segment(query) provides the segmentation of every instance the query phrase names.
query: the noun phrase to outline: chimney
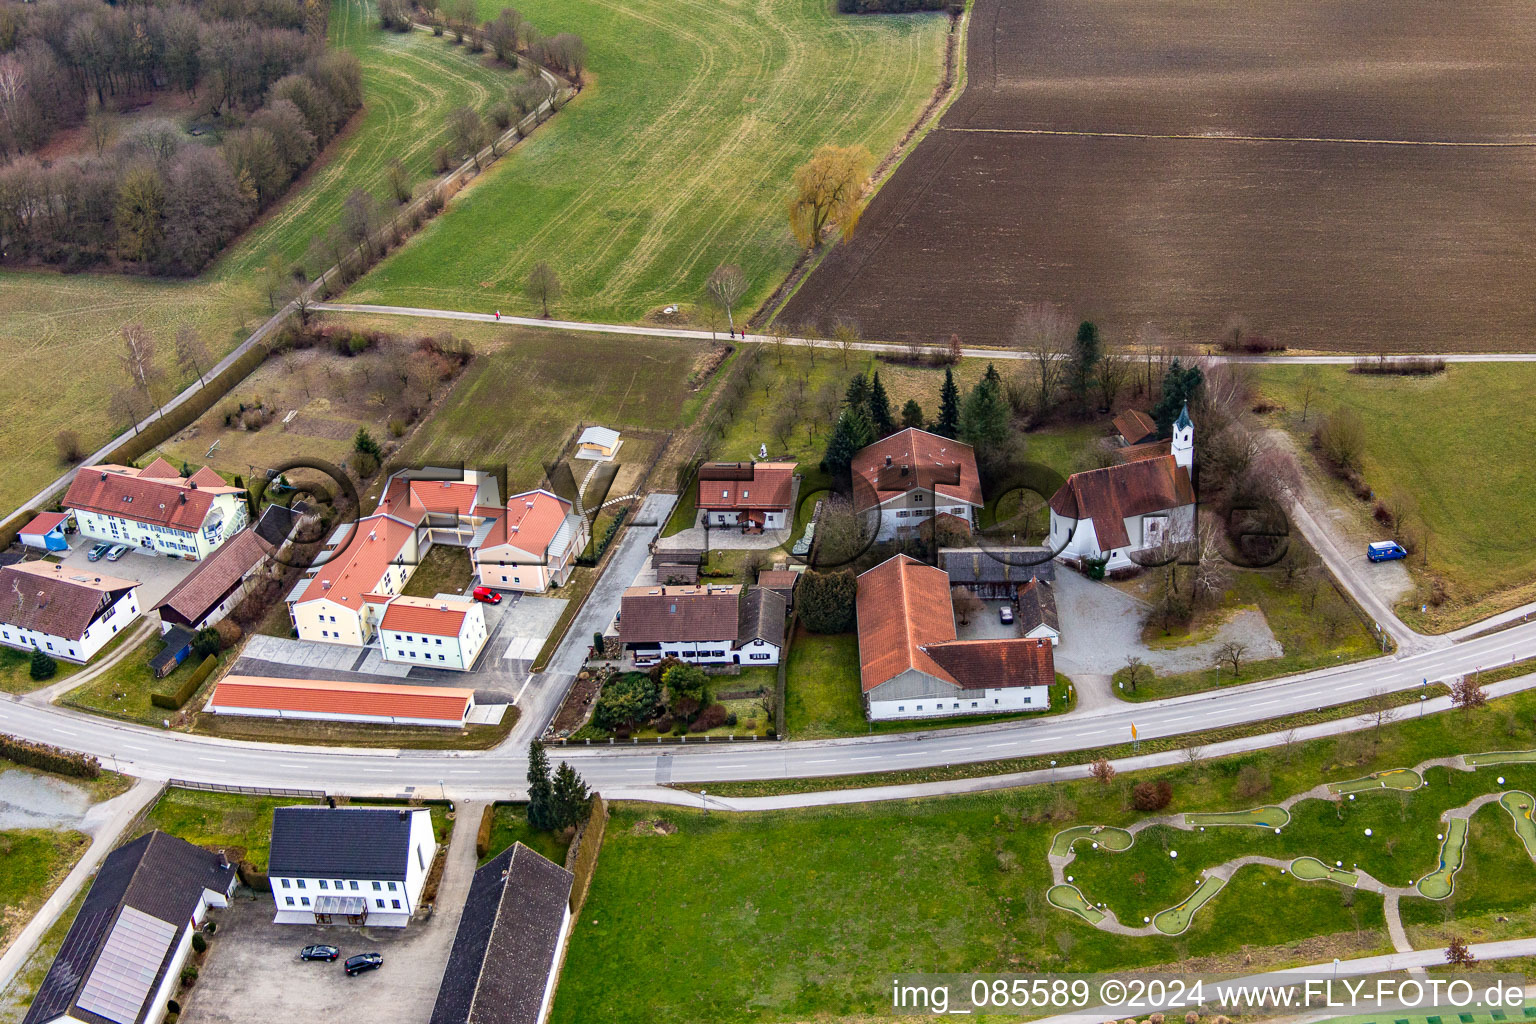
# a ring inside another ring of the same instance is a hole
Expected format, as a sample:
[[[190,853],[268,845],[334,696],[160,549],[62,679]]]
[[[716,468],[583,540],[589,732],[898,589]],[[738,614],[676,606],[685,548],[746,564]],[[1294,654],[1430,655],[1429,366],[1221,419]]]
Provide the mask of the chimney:
[[[226,852],[221,849],[218,855],[218,865],[220,869],[227,869],[230,865]]]
[[[195,480],[191,480],[189,483],[192,490],[198,489],[198,485]]]
[[[406,821],[408,818],[408,812],[404,809],[399,809],[397,813],[398,813],[398,819],[401,821]]]
[[[39,591],[37,595],[38,605],[39,608],[46,608],[49,603],[49,595],[43,591]]]
[[[327,795],[327,804],[330,809],[335,809],[337,806],[335,797],[332,795]]]
[[[892,464],[892,455],[885,455],[885,467],[889,468]]]

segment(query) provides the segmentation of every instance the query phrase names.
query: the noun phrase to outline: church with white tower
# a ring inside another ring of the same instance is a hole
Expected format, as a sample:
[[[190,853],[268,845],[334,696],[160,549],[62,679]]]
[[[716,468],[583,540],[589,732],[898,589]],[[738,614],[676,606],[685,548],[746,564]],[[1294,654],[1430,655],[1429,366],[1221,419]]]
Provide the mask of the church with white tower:
[[[1168,544],[1189,541],[1195,536],[1196,508],[1192,475],[1194,462],[1194,427],[1186,405],[1172,426],[1170,439],[1126,445],[1115,452],[1122,461],[1109,467],[1073,474],[1050,500],[1050,531],[1046,542],[1059,559],[1075,564],[1104,558],[1106,571],[1125,569],[1148,561],[1137,556]]]

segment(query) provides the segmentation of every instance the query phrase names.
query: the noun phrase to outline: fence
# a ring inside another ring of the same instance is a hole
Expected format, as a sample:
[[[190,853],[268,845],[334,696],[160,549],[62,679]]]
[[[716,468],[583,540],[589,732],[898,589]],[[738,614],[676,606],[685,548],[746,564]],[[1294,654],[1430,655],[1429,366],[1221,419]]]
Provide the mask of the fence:
[[[775,738],[785,738],[785,709],[787,686],[787,668],[797,631],[798,611],[792,611],[786,624],[785,645],[781,653],[776,675],[776,684],[774,706]]]
[[[173,778],[167,781],[166,787],[208,792],[237,794],[241,795],[323,800],[327,797],[326,791],[231,785],[208,783]]]

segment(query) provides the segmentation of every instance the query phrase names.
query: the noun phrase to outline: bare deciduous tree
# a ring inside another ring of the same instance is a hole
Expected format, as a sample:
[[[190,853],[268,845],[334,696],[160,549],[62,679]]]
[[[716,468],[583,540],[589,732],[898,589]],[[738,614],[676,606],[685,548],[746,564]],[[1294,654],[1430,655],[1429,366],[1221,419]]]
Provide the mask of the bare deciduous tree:
[[[1146,665],[1141,657],[1132,655],[1127,658],[1125,667],[1126,675],[1125,681],[1131,692],[1136,692],[1140,683],[1150,680],[1151,669]]]
[[[209,364],[210,359],[207,347],[196,329],[190,326],[180,327],[175,336],[175,354],[178,366],[184,373],[194,375],[198,378],[199,384],[203,383],[206,368]]]
[[[1033,377],[1033,387],[1036,397],[1035,415],[1038,419],[1048,413],[1070,367],[1068,358],[1075,328],[1059,307],[1048,303],[1036,303],[1027,308],[1016,323],[1012,335],[1013,345],[1024,353]]]
[[[850,355],[860,340],[860,334],[857,327],[848,321],[840,320],[833,328],[833,339],[841,356],[843,367],[847,368]]]
[[[706,297],[725,313],[730,330],[734,335],[734,307],[746,290],[748,282],[740,266],[722,264],[713,270],[706,281]]]
[[[1487,696],[1480,683],[1478,673],[1473,673],[1459,678],[1451,687],[1451,698],[1454,705],[1464,710],[1471,710],[1484,707],[1487,702]]]
[[[543,318],[549,319],[549,302],[559,300],[562,289],[561,282],[556,272],[544,261],[540,261],[531,269],[525,282],[525,294],[541,305]]]
[[[1238,640],[1228,640],[1218,647],[1216,653],[1218,658],[1222,663],[1230,666],[1235,679],[1239,676],[1242,664],[1248,649],[1248,644]]]
[[[81,441],[77,432],[70,429],[60,430],[56,437],[56,447],[61,463],[72,464],[81,460],[83,454]]]
[[[1301,406],[1301,422],[1306,423],[1311,405],[1317,396],[1320,386],[1321,372],[1315,364],[1308,364],[1301,367],[1298,374],[1297,387],[1297,396]]]
[[[1116,768],[1106,759],[1101,757],[1092,762],[1090,769],[1090,776],[1102,784],[1107,786],[1116,775]]]

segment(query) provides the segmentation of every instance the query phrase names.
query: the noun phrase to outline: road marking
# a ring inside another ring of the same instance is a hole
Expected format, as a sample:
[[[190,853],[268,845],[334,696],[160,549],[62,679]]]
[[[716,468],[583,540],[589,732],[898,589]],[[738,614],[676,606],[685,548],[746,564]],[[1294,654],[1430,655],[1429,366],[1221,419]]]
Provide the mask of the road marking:
[[[362,768],[361,771],[372,773],[390,773],[389,769],[366,768]]]
[[[448,774],[479,774],[480,770],[450,770]]]
[[[944,748],[941,752],[945,753],[962,752],[974,749],[971,747],[962,747],[960,748]]]
[[[220,758],[202,757],[197,758],[202,761],[214,762],[219,763],[224,763],[225,759]]]
[[[853,757],[849,759],[855,761],[860,760],[877,759],[884,755],[866,755],[868,756]]]
[[[141,751],[145,751],[148,749],[140,746],[125,743],[123,746],[128,749],[136,750]]]
[[[310,767],[306,765],[283,763],[279,763],[280,767],[299,769],[305,769]]]
[[[1188,715],[1164,720],[1164,724],[1170,724],[1172,723],[1186,720],[1195,716]]]
[[[628,772],[650,772],[655,770],[654,766],[650,767],[644,768],[632,768],[624,769]]]
[[[1262,707],[1280,703],[1280,699],[1257,703],[1252,706],[1258,707]]]
[[[717,769],[736,769],[749,767],[748,765],[742,764],[734,764],[730,765],[723,765],[717,766]]]
[[[993,748],[1011,746],[1013,741],[1008,742],[999,743],[991,744],[987,745],[988,749]]]
[[[809,765],[814,764],[822,764],[833,763],[833,759],[823,759],[821,760],[808,760],[803,763]]]

